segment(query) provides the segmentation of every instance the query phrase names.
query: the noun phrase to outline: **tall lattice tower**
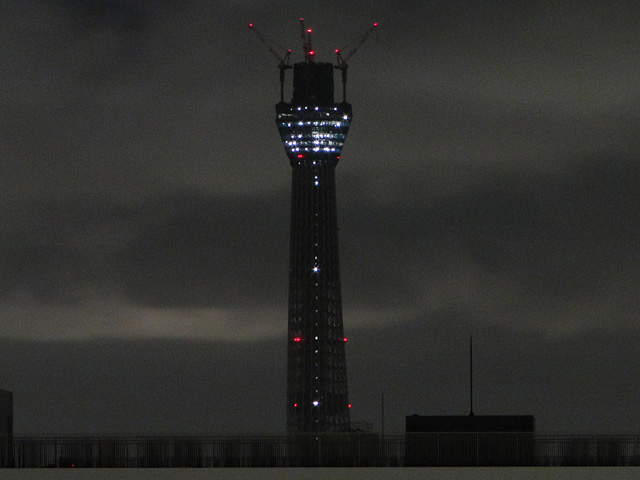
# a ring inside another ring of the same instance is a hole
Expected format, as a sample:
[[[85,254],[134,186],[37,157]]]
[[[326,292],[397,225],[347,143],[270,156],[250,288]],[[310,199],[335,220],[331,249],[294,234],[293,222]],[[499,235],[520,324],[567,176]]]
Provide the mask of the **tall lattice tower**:
[[[290,102],[284,102],[284,71],[289,68],[289,49],[280,59],[281,100],[276,106],[276,121],[292,170],[288,329],[287,400],[287,428],[290,433],[329,432],[345,432],[350,430],[350,421],[341,298],[336,207],[335,171],[352,119],[351,105],[346,102],[346,62],[374,27],[354,43],[355,48],[343,59],[337,49],[338,63],[335,67],[343,71],[343,102],[334,102],[334,64],[316,62],[311,43],[311,29],[306,29],[300,18],[305,60],[293,65],[293,94]]]

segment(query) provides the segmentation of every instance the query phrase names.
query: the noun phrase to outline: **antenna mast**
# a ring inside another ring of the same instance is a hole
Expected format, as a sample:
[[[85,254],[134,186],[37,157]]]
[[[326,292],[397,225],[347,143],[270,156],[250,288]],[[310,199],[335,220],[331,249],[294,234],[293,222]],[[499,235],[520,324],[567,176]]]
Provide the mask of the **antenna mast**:
[[[307,62],[312,62],[315,55],[315,52],[312,47],[311,38],[312,28],[305,28],[304,21],[304,17],[299,18],[301,30],[301,38],[303,42],[303,48],[305,60]]]
[[[470,349],[469,353],[470,369],[470,411],[469,416],[474,416],[473,407],[473,353],[472,336],[470,336]]]

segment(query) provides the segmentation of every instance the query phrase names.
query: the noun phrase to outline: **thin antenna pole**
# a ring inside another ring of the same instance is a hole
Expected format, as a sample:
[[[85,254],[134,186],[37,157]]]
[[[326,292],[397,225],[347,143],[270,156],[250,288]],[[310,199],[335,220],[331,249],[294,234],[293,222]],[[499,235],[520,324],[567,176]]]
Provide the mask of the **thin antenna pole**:
[[[385,429],[384,426],[384,394],[382,391],[381,400],[381,434],[383,440],[384,438]]]
[[[382,392],[381,395],[381,429],[380,454],[380,458],[385,458],[384,453],[386,449],[385,444],[385,440],[384,407],[384,392]],[[389,465],[384,465],[387,466]]]
[[[473,406],[473,351],[472,336],[470,336],[470,349],[469,353],[470,369],[470,411],[469,415],[474,417]]]

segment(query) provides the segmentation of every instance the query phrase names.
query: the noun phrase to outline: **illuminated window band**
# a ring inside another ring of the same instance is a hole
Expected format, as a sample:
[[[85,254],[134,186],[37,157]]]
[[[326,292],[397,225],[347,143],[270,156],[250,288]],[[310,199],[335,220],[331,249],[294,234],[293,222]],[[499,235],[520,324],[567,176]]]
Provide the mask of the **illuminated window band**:
[[[337,159],[341,153],[350,125],[352,116],[349,104],[342,104],[327,106],[295,106],[288,104],[278,104],[276,121],[287,154],[291,161],[297,163],[303,163],[309,158],[316,159],[326,157]]]

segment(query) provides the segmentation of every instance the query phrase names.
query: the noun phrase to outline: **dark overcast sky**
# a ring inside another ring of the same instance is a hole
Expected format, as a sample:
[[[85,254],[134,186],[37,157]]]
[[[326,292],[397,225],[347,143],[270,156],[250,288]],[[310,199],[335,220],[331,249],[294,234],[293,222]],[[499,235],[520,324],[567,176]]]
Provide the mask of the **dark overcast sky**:
[[[2,2],[0,9],[0,324],[0,388],[14,391],[15,430],[19,433],[279,433],[285,430],[285,378],[290,168],[273,121],[279,88],[277,62],[246,26],[251,22],[301,60],[298,17],[305,16],[320,60],[332,61],[332,49],[352,42],[376,20],[381,25],[350,61],[349,99],[354,108],[354,122],[337,171],[343,299],[352,420],[380,424],[380,396],[385,395],[387,432],[402,433],[407,414],[467,414],[468,336],[474,335],[475,414],[534,414],[541,432],[640,431],[640,231],[640,89],[640,4],[634,0],[355,1],[27,0]]]

